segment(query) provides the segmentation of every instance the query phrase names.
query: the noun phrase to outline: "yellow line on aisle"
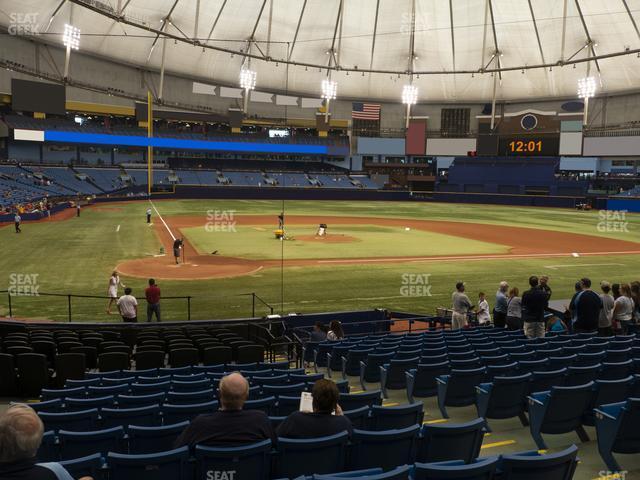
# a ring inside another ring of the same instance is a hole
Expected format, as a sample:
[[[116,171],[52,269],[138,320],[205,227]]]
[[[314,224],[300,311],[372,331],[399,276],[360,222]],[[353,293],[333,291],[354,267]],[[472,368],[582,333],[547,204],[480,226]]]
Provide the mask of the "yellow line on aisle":
[[[506,441],[502,441],[490,443],[482,445],[481,450],[484,449],[494,448],[497,447],[511,445],[515,444],[517,442],[514,440],[504,440]]]

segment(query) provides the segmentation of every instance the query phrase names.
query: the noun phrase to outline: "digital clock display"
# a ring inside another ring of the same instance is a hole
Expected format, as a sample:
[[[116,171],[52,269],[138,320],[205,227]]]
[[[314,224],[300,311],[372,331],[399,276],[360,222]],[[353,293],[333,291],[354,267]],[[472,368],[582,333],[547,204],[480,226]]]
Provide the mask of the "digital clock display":
[[[551,136],[537,136],[507,137],[501,137],[499,143],[499,154],[509,156],[554,156],[558,155],[559,147],[559,136],[555,135]]]
[[[508,148],[510,153],[542,153],[543,149],[543,140],[530,140],[526,141],[520,140],[513,140],[508,143]]]

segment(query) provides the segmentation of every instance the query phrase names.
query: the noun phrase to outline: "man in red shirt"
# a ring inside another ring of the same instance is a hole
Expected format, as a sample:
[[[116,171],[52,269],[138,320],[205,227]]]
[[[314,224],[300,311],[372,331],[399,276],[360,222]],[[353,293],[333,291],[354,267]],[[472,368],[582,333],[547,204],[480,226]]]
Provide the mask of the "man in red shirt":
[[[145,290],[145,294],[147,302],[147,322],[151,322],[154,312],[159,323],[161,321],[160,302],[161,292],[159,287],[155,284],[155,280],[151,278],[148,282],[149,286]]]

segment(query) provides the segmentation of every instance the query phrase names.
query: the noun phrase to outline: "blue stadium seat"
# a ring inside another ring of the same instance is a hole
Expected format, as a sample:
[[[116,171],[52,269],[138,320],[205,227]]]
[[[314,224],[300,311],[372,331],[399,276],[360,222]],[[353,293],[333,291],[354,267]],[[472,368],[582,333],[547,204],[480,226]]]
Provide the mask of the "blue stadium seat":
[[[103,426],[106,428],[122,425],[126,429],[128,425],[138,425],[151,426],[160,424],[160,405],[156,404],[146,406],[122,409],[117,409],[103,408],[101,412]]]
[[[582,385],[590,382],[596,380],[602,367],[600,364],[585,366],[568,366],[565,382],[565,386],[573,386]]]
[[[547,480],[570,480],[573,476],[578,463],[577,455],[578,449],[574,444],[568,448],[562,451],[555,453],[541,454],[536,450],[505,455],[501,456],[499,468],[501,475],[499,478],[503,478],[511,480],[527,480],[540,478]]]
[[[344,380],[349,376],[358,376],[360,372],[360,362],[366,360],[368,354],[373,352],[373,348],[350,348],[345,356],[342,357],[342,375]]]
[[[287,416],[295,411],[299,410],[300,400],[300,396],[287,396],[283,395],[278,397],[274,414],[277,416]]]
[[[276,397],[272,396],[254,400],[247,400],[242,408],[245,410],[262,410],[268,415],[275,411],[276,403]]]
[[[475,387],[484,381],[486,373],[486,369],[482,367],[480,368],[465,370],[457,370],[453,369],[450,374],[441,376],[437,378],[438,386],[438,405],[442,415],[445,418],[449,418],[446,406],[462,406],[473,405],[476,400],[476,394]]]
[[[630,360],[619,362],[602,362],[602,370],[599,375],[597,379],[608,380],[613,380],[625,378],[634,373],[634,367],[633,360],[629,359]]]
[[[102,430],[82,432],[73,432],[62,430],[58,431],[58,436],[60,444],[60,455],[62,459],[68,460],[87,456],[95,453],[99,453],[104,457],[109,451],[118,452],[125,450],[124,441],[124,430],[122,426],[118,426]]]
[[[130,388],[129,384],[123,383],[118,384],[105,386],[91,386],[87,387],[87,395],[93,398],[98,397],[102,397],[110,395],[114,395],[127,394]],[[80,395],[65,395],[68,396],[73,396],[77,397]],[[120,379],[117,380],[119,383]]]
[[[276,462],[276,476],[294,478],[301,475],[324,474],[343,471],[345,467],[348,432],[342,432],[331,436],[306,439],[291,439],[279,437],[277,443],[277,450],[278,458]]]
[[[361,361],[360,366],[360,383],[363,390],[366,390],[365,382],[370,383],[380,382],[380,367],[384,364],[390,362],[394,355],[394,352],[379,353],[369,353],[365,361]]]
[[[53,413],[55,412],[39,412],[38,414],[45,426],[45,431],[52,430],[57,431],[61,430],[74,431],[90,431],[96,428],[98,420],[98,409],[89,409],[84,411]]]
[[[528,391],[531,374],[528,373],[523,375],[512,377],[495,377],[491,383],[482,383],[476,387],[477,397],[476,406],[479,417],[494,419],[505,419],[514,417],[518,417],[523,426],[528,426],[528,421],[525,414],[525,402]],[[491,431],[487,422],[487,430]]]
[[[390,362],[380,366],[380,379],[381,389],[385,398],[388,398],[387,389],[406,389],[406,380],[405,371],[417,368],[420,357],[415,355],[415,357],[400,359],[392,359]]]
[[[370,409],[369,430],[379,431],[384,430],[389,430],[397,428],[401,429],[418,424],[422,424],[424,416],[424,405],[421,401],[416,403],[397,406],[385,406],[373,405]]]
[[[211,388],[211,382],[209,379],[205,379],[192,381],[178,381],[174,378],[171,382],[170,386],[173,391],[180,392],[193,392],[200,391]],[[133,384],[132,389],[133,391]]]
[[[369,407],[373,405],[382,405],[382,394],[381,390],[373,390],[368,392],[349,394],[340,393],[339,402],[338,402],[343,411],[358,409],[365,406]]]
[[[467,464],[461,461],[451,461],[432,463],[416,463],[414,467],[413,480],[447,480],[451,479],[464,480],[493,480],[499,461],[499,457],[490,457],[481,459],[475,460]]]
[[[133,395],[146,395],[155,393],[168,392],[171,388],[172,382],[168,381],[163,382],[153,383],[144,384],[140,383],[132,383],[130,387],[131,393]]]
[[[323,475],[314,475],[310,477],[305,477],[306,479],[315,480],[338,480],[348,478],[363,480],[409,480],[411,477],[412,466],[408,465],[404,465],[395,468],[387,472],[383,472],[380,468],[362,470]]]
[[[472,421],[460,424],[426,424],[422,426],[417,453],[417,462],[437,462],[453,460],[460,460],[469,463],[476,459],[480,452],[485,432],[485,419],[479,418]]]
[[[520,373],[526,373],[541,372],[546,371],[547,363],[547,359],[529,360],[522,360],[518,361],[518,369]],[[531,354],[527,353],[527,357],[531,359]]]
[[[507,363],[503,365],[488,365],[485,367],[487,371],[486,376],[487,380],[490,381],[497,377],[505,377],[516,376],[520,373],[518,370],[518,365],[516,361],[511,363]]]
[[[137,426],[131,425],[128,427],[129,447],[129,453],[134,454],[139,454],[156,453],[171,450],[176,439],[189,424],[188,420],[174,424],[168,424],[161,426]]]
[[[86,396],[87,391],[87,387],[74,387],[76,388],[54,389],[50,389],[42,388],[40,396],[43,401],[55,399],[60,399],[66,397],[81,397]]]
[[[75,478],[90,477],[96,480],[107,477],[104,475],[103,464],[103,456],[99,453],[96,453],[80,458],[60,461],[60,464]]]
[[[55,432],[52,430],[44,432],[41,443],[36,456],[38,462],[54,462],[59,460],[59,451],[58,446],[56,440]]]
[[[153,454],[132,455],[113,453],[108,453],[107,462],[111,470],[110,477],[119,480],[187,480],[191,478],[190,471],[191,469],[188,463],[189,455],[189,447],[185,446],[174,450]]]
[[[380,467],[384,470],[391,470],[400,465],[410,464],[414,462],[417,438],[421,426],[417,424],[409,427],[380,431],[368,431],[355,429],[352,434],[348,468],[353,470]]]
[[[631,454],[640,454],[640,430],[638,426],[640,422],[640,398],[631,398],[623,402],[612,404],[602,405],[596,409],[595,425],[597,434],[598,450],[608,469],[614,472],[618,472],[622,470],[612,453]]]
[[[566,379],[567,368],[562,368],[562,369],[550,371],[533,371],[531,381],[529,388],[529,392],[532,393],[549,390],[555,386],[563,386]]]
[[[37,402],[31,403],[26,404],[37,412],[59,412],[63,410],[63,398],[56,398],[54,399]]]
[[[327,374],[330,379],[332,371],[342,371],[342,360],[348,353],[350,349],[354,348],[354,345],[346,343],[342,343],[333,347],[331,351],[327,353]]]
[[[303,383],[299,383],[295,384],[283,385],[279,386],[267,385],[261,388],[264,396],[274,396],[279,397],[280,395],[289,396],[298,396],[307,389],[307,385]]]
[[[318,344],[313,350],[313,359],[315,372],[318,373],[318,368],[323,367],[327,367],[328,361],[327,354],[331,352],[336,345],[336,342],[323,342]]]
[[[94,408],[113,407],[115,400],[113,395],[107,395],[109,396],[90,398],[72,398],[68,397],[64,399],[65,407],[65,411],[73,411],[84,410]]]
[[[449,374],[451,369],[448,360],[435,363],[423,363],[424,356],[415,369],[411,369],[405,372],[406,380],[406,384],[407,398],[410,403],[414,403],[414,396],[421,397],[429,397],[437,395],[437,383],[436,379],[440,376]]]
[[[289,382],[289,374],[272,375],[272,371],[270,371],[268,376],[252,376],[250,381],[252,385],[261,385],[259,386],[268,385],[287,385]]]
[[[215,394],[212,388],[198,391],[169,391],[166,395],[166,402],[172,404],[178,404],[201,403],[215,400]]]
[[[64,388],[75,388],[79,387],[98,386],[100,383],[100,378],[91,378],[87,379],[79,380],[67,379]]]
[[[131,408],[150,405],[155,404],[160,404],[165,402],[166,395],[163,391],[159,393],[144,395],[118,395],[117,399],[118,407],[121,408]]]
[[[338,380],[334,382],[339,392],[342,393],[348,394],[350,392],[350,388],[349,381],[347,380]],[[313,387],[313,383],[307,384],[307,387],[310,392]]]
[[[226,478],[238,480],[266,480],[270,478],[271,459],[270,454],[272,447],[271,440],[265,440],[257,443],[234,447],[211,447],[196,445],[195,450],[195,456],[197,464],[196,476],[200,479]],[[228,473],[226,477],[221,476],[223,472]]]
[[[360,430],[368,429],[369,425],[369,419],[370,407],[364,406],[359,408],[351,410],[343,410],[343,415],[351,420],[353,429],[362,429]]]
[[[634,380],[632,376],[618,380],[594,380],[594,391],[587,410],[581,422],[586,425],[594,426],[595,422],[595,413],[594,409],[606,404],[617,403],[622,402],[629,398]]]
[[[218,410],[219,405],[218,401],[212,401],[194,404],[183,404],[177,405],[167,404],[163,404],[162,407],[163,420],[165,424],[172,424],[192,420],[197,416],[203,414],[212,413]]]
[[[541,433],[552,434],[567,433],[572,431],[576,432],[582,442],[590,441],[581,421],[587,409],[592,396],[593,382],[581,386],[565,387],[552,387],[550,391],[532,393],[529,397],[529,413],[530,429],[532,437],[539,449],[547,449],[546,445],[542,437]]]

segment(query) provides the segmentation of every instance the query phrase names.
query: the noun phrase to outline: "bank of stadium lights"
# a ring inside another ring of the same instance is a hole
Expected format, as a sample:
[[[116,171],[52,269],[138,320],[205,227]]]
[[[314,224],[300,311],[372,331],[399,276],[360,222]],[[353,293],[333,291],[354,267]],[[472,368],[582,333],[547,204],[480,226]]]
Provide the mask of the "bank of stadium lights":
[[[243,110],[246,114],[247,110],[250,91],[254,89],[256,85],[257,75],[255,71],[243,67],[240,72],[239,80],[240,86],[244,91],[244,106]]]
[[[337,94],[337,82],[329,79],[331,78],[327,78],[322,81],[321,87],[322,89],[322,97],[325,101],[325,122],[329,122],[329,114],[330,102],[336,98]]]
[[[64,74],[64,78],[67,79],[68,75],[71,50],[78,50],[80,45],[80,29],[69,24],[65,24],[64,31],[62,39],[64,44],[66,48],[65,63]]]
[[[596,88],[597,90],[596,80],[593,76],[578,79],[578,84],[577,91],[578,97],[584,99],[583,125],[587,125],[588,117],[588,113],[589,99],[595,96]]]
[[[63,39],[63,43],[66,47],[71,49],[78,50],[80,45],[80,29],[69,24],[65,24],[64,28]]]
[[[584,99],[590,98],[594,97],[596,90],[596,79],[593,77],[586,77],[578,80],[578,85],[577,89],[578,97]]]
[[[418,94],[418,88],[411,84],[403,86],[402,97],[402,103],[406,105],[406,128],[408,128],[410,119],[411,106],[417,104]]]

